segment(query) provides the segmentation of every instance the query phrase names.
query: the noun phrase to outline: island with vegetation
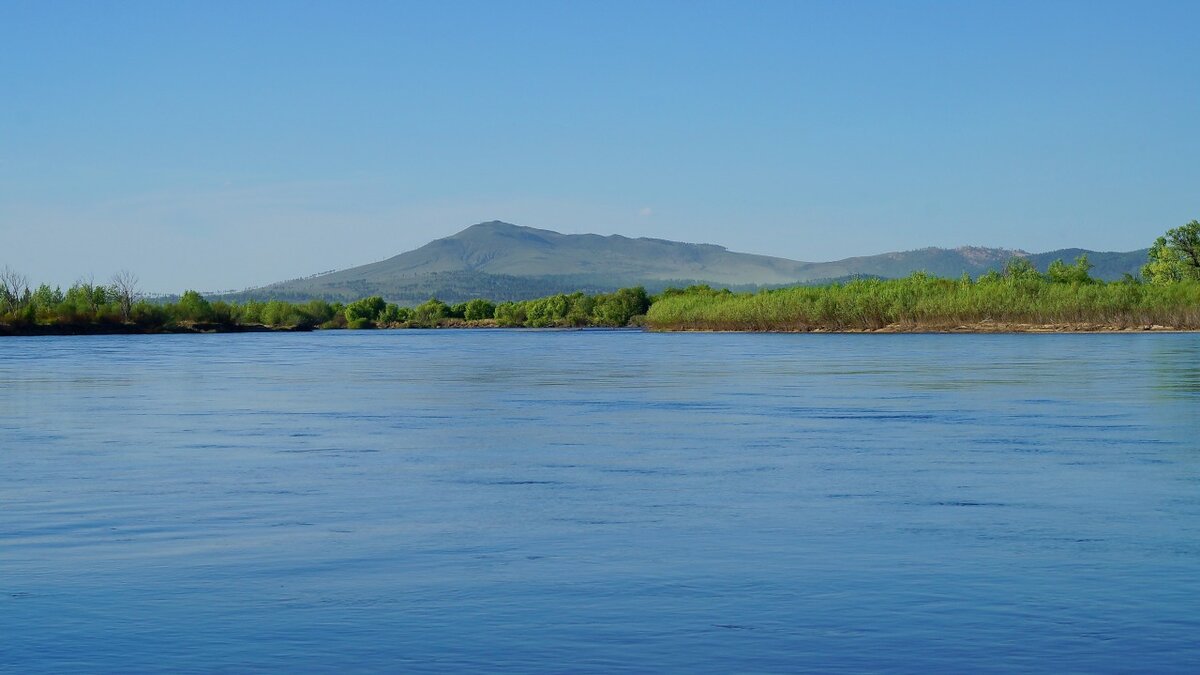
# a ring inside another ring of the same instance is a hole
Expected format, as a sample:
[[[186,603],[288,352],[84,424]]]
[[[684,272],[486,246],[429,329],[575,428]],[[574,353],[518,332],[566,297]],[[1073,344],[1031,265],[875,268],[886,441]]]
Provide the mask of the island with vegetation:
[[[1200,221],[1168,230],[1151,248],[1140,275],[1109,282],[1093,279],[1086,255],[1069,264],[1057,259],[1042,273],[1023,257],[1012,258],[1003,270],[949,280],[919,272],[902,279],[866,278],[817,286],[797,286],[743,293],[701,285],[649,295],[643,287],[625,288],[612,293],[562,293],[535,299],[497,303],[479,298],[451,305],[434,298],[413,307],[404,307],[376,295],[345,304],[318,299],[301,302],[248,300],[241,302],[208,299],[193,290],[167,302],[139,297],[135,275],[122,271],[107,284],[80,281],[64,291],[42,284],[34,290],[24,276],[7,269],[0,273],[0,335],[199,332],[335,329],[475,327],[569,328],[643,326],[652,330],[952,332],[1200,329]]]

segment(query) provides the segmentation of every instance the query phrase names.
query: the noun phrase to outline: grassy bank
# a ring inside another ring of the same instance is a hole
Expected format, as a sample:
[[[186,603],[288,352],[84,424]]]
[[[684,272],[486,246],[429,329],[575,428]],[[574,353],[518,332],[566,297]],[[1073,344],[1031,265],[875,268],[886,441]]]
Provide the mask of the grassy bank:
[[[1108,283],[1090,281],[1077,283],[1051,281],[1038,275],[951,280],[917,274],[900,280],[864,280],[821,287],[797,287],[750,294],[735,294],[696,289],[659,298],[650,308],[645,323],[654,330],[808,331],[1037,329],[1042,328],[1112,330],[1155,326],[1177,329],[1200,329],[1200,282],[1188,281],[1166,284],[1146,284],[1133,281]]]

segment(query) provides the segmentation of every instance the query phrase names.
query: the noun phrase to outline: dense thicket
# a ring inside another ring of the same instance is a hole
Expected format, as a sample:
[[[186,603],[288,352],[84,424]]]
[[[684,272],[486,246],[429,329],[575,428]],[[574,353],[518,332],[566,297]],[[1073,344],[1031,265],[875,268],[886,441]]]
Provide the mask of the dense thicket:
[[[1086,328],[1130,328],[1162,326],[1184,329],[1200,328],[1200,281],[1183,281],[1167,284],[1142,283],[1135,279],[1106,283],[1093,280],[1086,276],[1086,266],[1057,264],[1044,276],[1023,262],[1013,262],[1003,274],[991,273],[976,280],[966,277],[957,280],[931,277],[918,272],[905,279],[882,280],[872,279],[819,287],[798,287],[751,294],[734,294],[700,290],[663,297],[652,305],[645,321],[651,328],[665,330],[750,330],[773,331],[913,329],[950,330],[960,327],[978,329],[994,323],[997,328],[1013,328],[1023,325],[1069,325]]]
[[[22,276],[5,269],[0,275],[0,326],[8,333],[68,330],[84,332],[127,331],[145,332],[263,328],[285,329],[403,327],[410,328],[462,325],[496,325],[510,327],[625,326],[646,313],[651,300],[643,288],[638,287],[605,294],[562,294],[531,300],[496,304],[482,298],[451,305],[434,298],[413,307],[401,307],[375,295],[345,305],[318,300],[296,303],[275,300],[235,302],[211,301],[190,289],[171,302],[154,302],[138,298],[135,280],[118,275],[109,286],[80,281],[65,291],[44,285],[32,290]]]
[[[918,272],[904,279],[863,279],[817,287],[795,287],[748,294],[719,293],[703,287],[661,296],[649,310],[645,323],[652,328],[667,330],[876,330],[885,328],[929,330],[984,329],[990,324],[999,329],[1015,329],[1021,326],[1067,326],[1077,328],[1130,328],[1161,326],[1182,329],[1200,329],[1200,222],[1194,221],[1168,231],[1153,244],[1140,280],[1127,274],[1123,280],[1107,283],[1090,277],[1092,266],[1085,254],[1070,265],[1061,260],[1052,261],[1042,275],[1027,258],[1012,258],[1002,273],[991,271],[974,280],[966,274],[958,280],[934,277]]]
[[[206,330],[245,327],[291,328],[336,327],[344,324],[343,306],[317,299],[302,303],[248,301],[244,303],[211,302],[195,291],[187,291],[174,302],[152,302],[139,298],[133,276],[119,273],[110,285],[98,285],[88,281],[77,282],[65,291],[43,284],[33,290],[23,276],[5,269],[0,275],[0,324],[8,327],[8,332],[33,332],[37,329],[124,330],[150,332],[190,329]]]
[[[378,295],[348,304],[344,312],[348,327],[361,328],[374,326],[395,327],[427,327],[457,325],[495,325],[505,327],[620,327],[629,325],[645,314],[650,305],[650,297],[641,286],[604,294],[589,295],[584,293],[560,294],[528,300],[495,304],[481,298],[451,305],[434,298],[411,308],[387,303]]]

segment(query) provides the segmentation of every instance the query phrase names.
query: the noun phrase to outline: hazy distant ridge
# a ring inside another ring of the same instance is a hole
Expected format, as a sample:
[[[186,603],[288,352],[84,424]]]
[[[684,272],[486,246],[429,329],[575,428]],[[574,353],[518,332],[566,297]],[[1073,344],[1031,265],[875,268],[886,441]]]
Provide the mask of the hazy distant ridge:
[[[434,295],[452,303],[479,296],[499,300],[521,299],[577,290],[603,292],[630,285],[644,285],[653,291],[671,285],[702,283],[740,288],[792,284],[857,276],[902,277],[920,269],[939,276],[977,275],[999,267],[1015,255],[1026,256],[1042,270],[1057,257],[1069,261],[1084,252],[1095,265],[1094,276],[1113,280],[1125,273],[1135,273],[1146,258],[1146,250],[1118,253],[1068,249],[1037,254],[1012,249],[971,247],[952,249],[930,248],[850,258],[829,262],[804,262],[775,257],[733,252],[717,245],[684,243],[659,239],[587,234],[573,235],[493,221],[474,225],[456,234],[379,262],[307,278],[281,282],[235,295],[241,297],[296,299],[319,297],[344,300],[377,294],[404,304],[418,303]]]

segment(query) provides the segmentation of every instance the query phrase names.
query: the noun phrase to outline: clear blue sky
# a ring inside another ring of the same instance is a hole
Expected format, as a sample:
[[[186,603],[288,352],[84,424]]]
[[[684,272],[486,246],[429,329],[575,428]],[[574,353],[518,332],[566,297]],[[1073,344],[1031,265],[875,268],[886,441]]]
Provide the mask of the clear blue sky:
[[[1038,251],[1071,246],[1120,251],[1147,246],[1161,231],[1200,216],[1200,2],[511,2],[69,2],[0,0],[0,260],[39,281],[68,284],[83,274],[103,280],[120,268],[134,270],[148,290],[236,288],[379,260],[484,220],[499,219],[534,227],[719,243],[733,249],[815,261],[924,246],[993,245]]]

